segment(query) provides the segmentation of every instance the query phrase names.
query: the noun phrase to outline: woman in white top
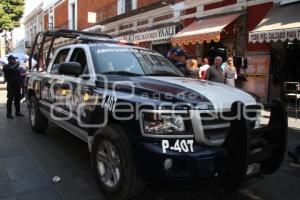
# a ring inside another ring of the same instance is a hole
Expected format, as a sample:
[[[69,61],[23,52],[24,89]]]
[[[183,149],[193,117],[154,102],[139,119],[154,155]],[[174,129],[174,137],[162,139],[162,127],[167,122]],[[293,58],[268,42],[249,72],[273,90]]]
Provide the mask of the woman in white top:
[[[227,85],[231,85],[231,86],[235,87],[235,79],[237,79],[237,74],[236,69],[233,63],[233,58],[231,57],[229,57],[227,61],[227,65],[225,69],[225,82]]]

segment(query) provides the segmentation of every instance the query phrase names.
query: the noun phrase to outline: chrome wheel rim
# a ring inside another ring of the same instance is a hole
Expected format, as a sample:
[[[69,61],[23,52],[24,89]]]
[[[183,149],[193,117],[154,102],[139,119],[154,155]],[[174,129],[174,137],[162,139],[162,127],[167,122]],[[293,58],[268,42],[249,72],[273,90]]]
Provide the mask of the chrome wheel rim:
[[[100,177],[100,178],[104,185],[110,188],[113,188],[117,186],[120,180],[121,171],[120,170],[120,159],[115,147],[111,142],[104,140],[106,141],[101,141],[99,145],[98,146],[96,157],[97,163],[97,167]]]
[[[33,126],[35,125],[35,111],[33,107],[33,104],[34,103],[30,102],[29,115],[31,116],[29,116],[32,127]]]

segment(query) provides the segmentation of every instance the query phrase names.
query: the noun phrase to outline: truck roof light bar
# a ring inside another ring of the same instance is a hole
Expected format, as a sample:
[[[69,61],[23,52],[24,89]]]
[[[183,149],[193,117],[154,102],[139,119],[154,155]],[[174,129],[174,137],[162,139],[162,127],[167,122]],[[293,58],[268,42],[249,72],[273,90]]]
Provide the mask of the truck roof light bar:
[[[44,43],[50,41],[45,39],[49,36],[51,38],[51,42],[50,46],[48,50],[47,56],[45,60],[46,61],[45,65],[47,66],[49,64],[50,58],[49,60],[50,52],[51,52],[53,48],[54,40],[58,38],[64,38],[75,39],[82,37],[87,37],[100,38],[110,40],[114,39],[113,38],[113,37],[107,34],[101,33],[97,33],[81,31],[71,30],[61,29],[57,29],[59,30],[49,30],[44,32],[40,32],[36,35],[31,51],[29,61],[29,68],[31,71],[32,65],[32,59],[36,49],[37,48],[38,57],[37,60],[37,66],[41,65],[40,64],[40,58],[42,54],[44,47]],[[41,42],[38,41],[41,36]]]

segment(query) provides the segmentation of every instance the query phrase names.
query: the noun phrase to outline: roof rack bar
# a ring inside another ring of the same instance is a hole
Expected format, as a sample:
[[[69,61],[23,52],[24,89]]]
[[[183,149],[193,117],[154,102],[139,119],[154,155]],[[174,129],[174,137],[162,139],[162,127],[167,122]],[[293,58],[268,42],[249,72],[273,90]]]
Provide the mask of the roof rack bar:
[[[120,43],[118,42],[124,43],[116,40],[115,41],[113,37],[107,34],[103,33],[98,33],[81,31],[73,30],[62,29],[58,29],[56,30],[50,30],[42,32],[39,32],[36,36],[31,50],[29,62],[29,67],[31,71],[32,69],[32,62],[31,62],[36,50],[37,50],[37,64],[36,66],[38,70],[41,67],[43,68],[48,66],[50,60],[49,59],[54,44],[54,40],[61,37],[66,38],[84,41],[85,42],[89,42],[93,41],[94,42],[98,41],[101,42],[101,41],[111,43]],[[46,60],[44,59],[42,61],[46,63],[41,63],[41,57],[43,54],[44,46],[45,42],[46,42],[50,41],[46,38],[48,37],[52,38],[49,40],[51,41],[50,46],[46,55]],[[135,45],[136,44],[132,43],[127,42],[123,44],[131,45]],[[95,37],[93,38],[85,38],[82,36]],[[39,43],[39,38],[41,38],[41,40]],[[44,64],[43,66],[39,65]],[[97,39],[94,38],[99,38]]]
[[[55,38],[54,36],[51,40],[50,46],[49,47],[49,51],[47,52],[46,63],[46,68],[48,66],[50,61],[50,57],[51,51],[53,47],[55,39]]]
[[[40,65],[40,63],[41,59],[40,59],[43,54],[44,44],[46,40],[46,35],[43,35],[43,37],[39,47],[38,48],[38,52],[37,63],[37,67],[41,66]]]
[[[43,33],[41,32],[37,33],[37,34],[34,41],[33,46],[32,46],[29,58],[29,70],[33,69],[32,68],[32,60],[34,52],[36,48],[39,36]]]
[[[103,37],[107,38],[112,39],[113,37],[107,34],[101,33],[97,33],[81,31],[71,30],[61,29],[57,29],[59,30],[54,30],[46,31],[44,34],[48,36],[61,37],[71,38],[75,38],[81,35],[92,36],[99,37]]]

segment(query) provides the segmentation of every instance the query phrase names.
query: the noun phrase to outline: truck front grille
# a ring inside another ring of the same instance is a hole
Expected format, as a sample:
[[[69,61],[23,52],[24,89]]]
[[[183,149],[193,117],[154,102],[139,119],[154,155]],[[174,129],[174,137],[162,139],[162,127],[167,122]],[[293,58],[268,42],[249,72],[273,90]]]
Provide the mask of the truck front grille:
[[[205,139],[209,141],[209,143],[214,144],[222,144],[226,138],[230,128],[230,120],[225,118],[230,116],[230,112],[224,112],[222,113],[200,113],[201,120]]]

